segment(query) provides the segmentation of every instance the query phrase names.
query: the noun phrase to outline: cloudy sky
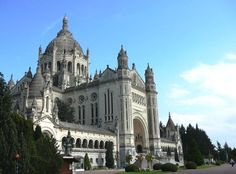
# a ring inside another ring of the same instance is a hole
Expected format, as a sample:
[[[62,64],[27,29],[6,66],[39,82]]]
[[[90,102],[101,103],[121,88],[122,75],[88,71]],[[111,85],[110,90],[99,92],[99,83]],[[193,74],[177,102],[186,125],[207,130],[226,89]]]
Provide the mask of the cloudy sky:
[[[36,67],[38,47],[45,49],[50,41],[55,37],[57,32],[61,29],[62,19],[66,13],[69,20],[69,28],[83,49],[90,48],[91,58],[91,72],[92,76],[96,70],[104,70],[108,63],[112,69],[117,66],[117,55],[122,43],[128,54],[130,67],[134,61],[142,78],[148,62],[153,69],[158,91],[158,97],[160,121],[166,123],[168,116],[168,112],[172,112],[172,117],[175,123],[187,125],[190,123],[195,126],[196,124],[207,132],[215,145],[218,140],[222,145],[226,142],[232,147],[236,147],[236,44],[236,1],[232,0],[165,0],[121,0],[117,1],[103,0],[49,1],[23,0],[19,1],[7,0],[0,0],[0,33],[1,43],[0,70],[8,81],[12,73],[15,81],[21,78],[31,65],[34,73]]]

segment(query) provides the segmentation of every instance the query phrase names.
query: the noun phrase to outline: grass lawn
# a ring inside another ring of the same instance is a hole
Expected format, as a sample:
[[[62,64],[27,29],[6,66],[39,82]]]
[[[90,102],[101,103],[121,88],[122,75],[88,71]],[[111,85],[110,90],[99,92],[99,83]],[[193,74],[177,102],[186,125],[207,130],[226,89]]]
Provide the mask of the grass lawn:
[[[204,169],[214,167],[216,167],[216,165],[200,165],[202,166],[197,166],[197,169]]]

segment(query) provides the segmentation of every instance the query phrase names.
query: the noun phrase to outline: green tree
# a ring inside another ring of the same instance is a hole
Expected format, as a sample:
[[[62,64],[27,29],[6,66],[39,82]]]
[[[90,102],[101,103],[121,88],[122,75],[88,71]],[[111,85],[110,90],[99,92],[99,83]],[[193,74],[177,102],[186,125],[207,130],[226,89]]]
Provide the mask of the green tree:
[[[203,158],[199,149],[198,148],[197,144],[195,140],[195,139],[192,138],[188,146],[187,160],[186,158],[187,161],[192,161],[194,162],[198,165],[202,165],[204,163]]]
[[[91,168],[91,166],[89,158],[87,153],[86,152],[84,159],[84,170],[90,170]]]
[[[132,155],[128,154],[127,156],[126,154],[126,161],[128,164],[129,166],[130,164],[130,163],[132,160]]]
[[[153,158],[152,154],[149,152],[145,157],[145,158],[147,161],[147,168],[151,168],[149,167],[152,166],[152,162]]]
[[[57,101],[58,109],[58,116],[61,121],[73,122],[75,121],[74,118],[74,113],[75,111],[73,107],[70,107],[72,106],[68,103],[64,102],[60,100]]]
[[[19,172],[26,174],[42,174],[47,173],[54,174],[58,174],[61,166],[61,157],[58,152],[55,139],[50,138],[46,136],[42,136],[40,127],[33,132],[33,124],[31,120],[26,120],[18,114],[11,111],[11,101],[9,91],[1,73],[0,74],[0,157],[0,171],[3,173],[15,173],[16,169],[16,162],[15,158],[18,153],[20,157],[18,161],[19,165]]]
[[[113,149],[113,143],[109,141],[107,144],[106,149],[106,155],[105,156],[106,162],[105,166],[106,164],[106,167],[110,168],[114,168],[114,164]]]
[[[14,158],[17,152],[18,147],[17,136],[17,132],[16,127],[10,115],[11,115],[11,101],[8,88],[3,77],[3,73],[0,73],[0,145],[0,156],[1,154],[0,163],[0,170],[4,173],[14,173],[15,171],[15,163]]]

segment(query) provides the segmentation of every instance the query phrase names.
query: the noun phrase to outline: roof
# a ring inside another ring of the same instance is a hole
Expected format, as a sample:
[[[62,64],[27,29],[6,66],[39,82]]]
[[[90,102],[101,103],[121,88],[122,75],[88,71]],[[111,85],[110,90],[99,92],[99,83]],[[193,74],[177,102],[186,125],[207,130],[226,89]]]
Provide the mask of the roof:
[[[29,97],[42,97],[42,92],[44,85],[45,84],[44,79],[41,72],[41,68],[39,67],[37,67],[37,69],[36,73],[33,78],[30,84],[29,91]]]
[[[65,128],[70,129],[74,129],[80,131],[85,131],[104,134],[115,136],[116,134],[113,132],[105,129],[92,126],[86,125],[82,125],[74,123],[64,122],[60,121],[59,125]]]
[[[168,126],[171,130],[175,130],[175,125],[172,119],[171,120],[171,116],[169,112],[169,117],[168,121],[166,125],[167,128]]]
[[[54,45],[56,47],[58,51],[62,52],[67,51],[65,52],[70,52],[76,49],[77,50],[78,50],[83,54],[82,48],[81,47],[77,41],[73,38],[72,34],[68,29],[68,21],[66,15],[63,19],[63,24],[62,28],[57,34],[56,38],[55,38],[50,42],[45,51],[45,54],[51,54],[53,53],[53,49]]]

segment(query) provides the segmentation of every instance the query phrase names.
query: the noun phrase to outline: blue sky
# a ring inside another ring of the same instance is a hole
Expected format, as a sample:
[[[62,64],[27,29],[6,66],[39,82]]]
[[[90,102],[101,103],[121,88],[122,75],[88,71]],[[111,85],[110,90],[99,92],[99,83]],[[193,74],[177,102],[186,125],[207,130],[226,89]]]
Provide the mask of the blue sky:
[[[69,20],[69,28],[84,50],[90,48],[91,62],[90,74],[94,74],[96,70],[105,70],[107,63],[112,69],[117,66],[117,55],[122,43],[128,54],[130,67],[134,61],[141,76],[143,77],[148,62],[153,69],[158,91],[159,115],[162,122],[166,123],[168,116],[168,112],[172,112],[172,117],[175,123],[186,125],[190,122],[194,126],[197,122],[199,127],[205,129],[215,145],[217,140],[222,144],[226,142],[231,146],[236,146],[236,141],[234,133],[236,129],[236,28],[236,1],[232,0],[154,0],[150,1],[136,0],[121,0],[117,1],[107,0],[79,0],[63,1],[23,0],[19,1],[1,0],[0,5],[0,33],[1,43],[0,70],[4,75],[7,81],[12,73],[15,81],[20,79],[30,65],[35,73],[39,45],[45,50],[48,43],[55,37],[57,32],[61,29],[62,19],[66,13]]]

